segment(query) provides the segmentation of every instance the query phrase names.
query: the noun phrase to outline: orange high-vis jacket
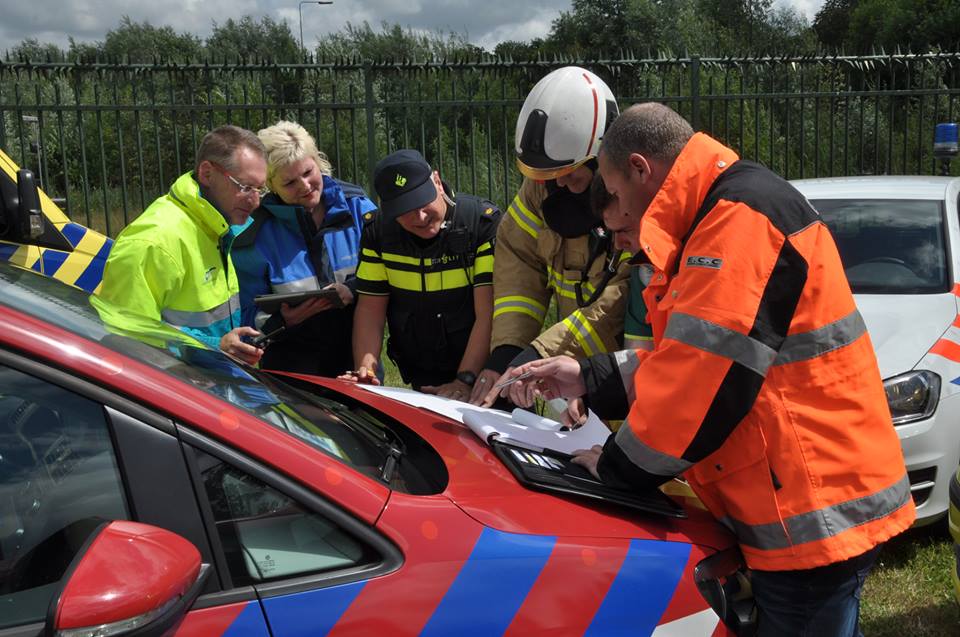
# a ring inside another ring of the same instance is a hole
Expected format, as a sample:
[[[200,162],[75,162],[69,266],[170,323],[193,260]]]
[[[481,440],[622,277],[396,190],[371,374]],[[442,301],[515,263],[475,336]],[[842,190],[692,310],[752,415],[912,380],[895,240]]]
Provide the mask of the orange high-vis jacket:
[[[655,476],[684,475],[708,509],[735,533],[749,567],[764,570],[809,569],[857,556],[909,527],[916,518],[902,453],[892,422],[873,348],[845,277],[838,251],[825,224],[806,200],[785,181],[757,164],[739,160],[734,151],[699,133],[687,143],[642,219],[639,248],[655,269],[644,295],[655,337],[655,350],[618,356],[621,372],[632,372],[635,397],[627,419],[601,457],[600,472],[626,468]]]

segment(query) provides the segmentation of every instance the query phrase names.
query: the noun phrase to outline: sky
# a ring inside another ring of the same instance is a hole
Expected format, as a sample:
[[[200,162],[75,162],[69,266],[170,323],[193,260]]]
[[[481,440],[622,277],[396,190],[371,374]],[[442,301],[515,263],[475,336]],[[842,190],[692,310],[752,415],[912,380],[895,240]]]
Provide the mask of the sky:
[[[304,43],[308,47],[324,34],[339,31],[346,23],[361,24],[367,20],[376,30],[383,21],[423,31],[457,32],[465,35],[470,42],[491,50],[497,43],[507,40],[525,41],[548,34],[552,22],[562,11],[570,9],[570,0],[379,0],[335,0],[333,5],[322,5],[294,0],[154,0],[132,3],[128,0],[0,0],[0,53],[27,38],[66,47],[71,36],[77,41],[91,42],[103,39],[107,31],[118,26],[121,16],[127,15],[135,22],[147,21],[154,26],[170,25],[176,32],[190,32],[204,38],[210,34],[213,24],[246,15],[259,16],[267,15],[276,20],[287,20],[295,37],[299,37],[301,10]],[[793,6],[811,19],[825,0],[775,0],[775,5]]]

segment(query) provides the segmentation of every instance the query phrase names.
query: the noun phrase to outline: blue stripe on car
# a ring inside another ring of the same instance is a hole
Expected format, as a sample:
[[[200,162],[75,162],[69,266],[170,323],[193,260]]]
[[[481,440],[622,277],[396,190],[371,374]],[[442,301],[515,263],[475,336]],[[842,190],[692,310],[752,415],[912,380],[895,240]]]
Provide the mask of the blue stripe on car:
[[[74,285],[91,293],[102,280],[105,263],[114,240],[107,238],[103,245],[77,280]]]
[[[18,245],[9,244],[5,243],[0,243],[0,261],[8,261],[13,255],[19,247]]]
[[[73,247],[77,246],[88,231],[87,227],[73,223],[68,223],[62,228],[61,232]]]
[[[266,627],[266,623],[262,609],[257,601],[250,601],[246,606],[222,634],[222,637],[270,637],[270,634]]]
[[[53,277],[68,257],[69,253],[62,252],[57,250],[46,249],[33,265],[32,269],[45,275],[46,276]],[[41,266],[41,258],[42,260],[42,269]]]
[[[263,605],[273,634],[285,637],[317,637],[328,634],[363,588],[365,582],[353,583],[263,599]]]
[[[632,540],[625,559],[617,575],[586,633],[585,637],[604,636],[648,635],[653,632],[671,599],[688,560],[691,548],[689,544],[648,540]]]
[[[550,537],[504,533],[487,528],[481,533],[470,556],[422,631],[421,636],[441,636],[456,634],[460,637],[499,635],[507,629],[545,565],[555,545],[556,537]]]

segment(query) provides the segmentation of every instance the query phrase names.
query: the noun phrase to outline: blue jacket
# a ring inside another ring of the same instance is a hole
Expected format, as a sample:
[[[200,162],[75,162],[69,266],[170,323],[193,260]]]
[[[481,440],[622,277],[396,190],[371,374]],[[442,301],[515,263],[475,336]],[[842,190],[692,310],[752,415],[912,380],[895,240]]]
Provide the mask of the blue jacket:
[[[313,221],[301,206],[287,205],[274,194],[268,195],[254,214],[250,225],[240,233],[233,245],[232,256],[239,281],[242,322],[267,334],[284,325],[279,311],[271,315],[258,310],[253,299],[260,294],[297,292],[322,288],[333,282],[340,282],[355,290],[360,238],[365,216],[373,213],[377,208],[360,187],[324,175],[322,199],[327,211],[320,228],[315,228]],[[341,310],[326,310],[285,334],[290,356],[315,354],[320,347],[328,354],[328,346],[345,341],[349,350],[352,305]],[[295,368],[275,359],[263,363],[273,368],[321,374],[317,369]],[[338,361],[340,373],[352,364],[349,355],[343,355],[348,360]],[[275,343],[267,349],[278,352],[284,348]],[[337,334],[324,334],[330,330],[336,330]]]

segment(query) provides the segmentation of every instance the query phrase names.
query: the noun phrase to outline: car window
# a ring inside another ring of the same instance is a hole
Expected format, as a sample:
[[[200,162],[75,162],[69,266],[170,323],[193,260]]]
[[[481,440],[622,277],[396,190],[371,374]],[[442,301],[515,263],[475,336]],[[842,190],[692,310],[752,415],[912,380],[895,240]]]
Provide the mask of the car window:
[[[128,510],[104,411],[101,405],[42,380],[0,365],[0,629],[43,620],[61,579],[72,560],[91,532],[104,520],[128,519]]]
[[[372,564],[380,560],[376,552],[324,516],[310,510],[256,478],[204,452],[196,450],[199,469],[234,586],[241,586],[306,575],[323,573]]]
[[[824,199],[810,201],[820,213],[835,238],[848,280],[854,293],[896,294],[939,293],[949,291],[943,206],[940,200]]]
[[[419,495],[438,494],[446,487],[448,476],[443,459],[421,436],[398,420],[366,407],[334,390],[275,376],[237,363],[221,351],[212,349],[167,324],[125,312],[79,290],[31,272],[15,269],[0,262],[0,303],[82,336],[198,388],[299,439],[393,489]]]

